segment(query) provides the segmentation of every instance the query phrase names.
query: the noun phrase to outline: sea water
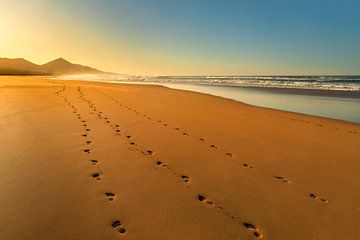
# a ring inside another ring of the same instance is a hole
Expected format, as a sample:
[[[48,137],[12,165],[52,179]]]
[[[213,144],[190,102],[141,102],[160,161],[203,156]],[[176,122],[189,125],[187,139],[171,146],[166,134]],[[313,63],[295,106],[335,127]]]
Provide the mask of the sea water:
[[[356,123],[360,123],[360,94],[353,93],[360,93],[360,76],[150,76],[152,77],[121,75],[81,75],[79,76],[63,76],[62,79],[85,80],[118,83],[151,84],[161,85],[172,88],[192,91],[214,95],[257,106],[283,110],[294,112],[343,120]],[[308,91],[288,91],[292,89],[310,90]],[[322,89],[327,94],[320,94]]]

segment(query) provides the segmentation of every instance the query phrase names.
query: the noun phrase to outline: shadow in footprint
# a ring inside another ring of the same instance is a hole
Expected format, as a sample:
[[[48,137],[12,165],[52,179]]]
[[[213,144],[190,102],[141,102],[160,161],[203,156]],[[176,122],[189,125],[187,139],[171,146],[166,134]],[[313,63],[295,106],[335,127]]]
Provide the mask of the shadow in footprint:
[[[254,237],[261,238],[262,236],[262,235],[259,231],[259,227],[254,225],[254,224],[249,223],[246,222],[242,224],[249,230],[254,232],[252,233],[256,236]]]
[[[114,201],[115,199],[115,194],[111,192],[106,192],[105,194],[108,198],[109,201]]]
[[[250,164],[245,163],[241,165],[244,165],[242,166],[252,169],[254,169],[254,167],[249,165]]]
[[[188,176],[184,175],[183,175],[180,177],[181,181],[188,183],[190,180],[190,178]]]
[[[153,156],[154,152],[150,150],[148,150],[147,149],[146,154],[151,156],[152,154]]]
[[[116,221],[113,221],[111,225],[113,228],[117,228],[117,227],[121,226],[121,222],[118,220],[114,220]]]
[[[214,205],[214,202],[210,200],[207,199],[204,195],[200,194],[198,194],[196,198],[201,202],[205,203],[209,205]]]
[[[116,221],[113,221],[111,225],[113,229],[119,228],[118,230],[120,234],[125,234],[126,232],[126,230],[122,223],[118,220],[114,220]]]
[[[156,163],[155,161],[156,165],[164,167],[168,166],[167,165],[160,161],[156,161]]]
[[[94,172],[91,176],[97,180],[100,180],[100,175],[97,171],[95,174]]]
[[[328,203],[328,200],[324,198],[322,198],[317,195],[313,193],[312,194],[311,192],[310,197],[316,200],[318,200],[325,203]]]
[[[204,202],[206,199],[207,198],[203,195],[199,194],[198,196],[197,194],[197,200],[202,201],[200,202]]]
[[[287,183],[291,182],[284,177],[275,175],[273,177],[279,180],[280,180],[285,183]]]

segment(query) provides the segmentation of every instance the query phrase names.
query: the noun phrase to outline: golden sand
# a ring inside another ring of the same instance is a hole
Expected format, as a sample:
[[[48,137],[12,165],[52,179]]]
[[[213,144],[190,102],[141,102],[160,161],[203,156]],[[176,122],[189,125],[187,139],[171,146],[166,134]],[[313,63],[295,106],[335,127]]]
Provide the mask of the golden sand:
[[[125,239],[130,240],[187,239],[271,239],[278,240],[301,239],[359,239],[360,235],[360,173],[360,125],[346,122],[256,107],[217,97],[157,86],[121,85],[98,83],[47,80],[39,77],[5,77],[0,77],[0,214],[0,239],[9,240],[75,239],[98,240]]]

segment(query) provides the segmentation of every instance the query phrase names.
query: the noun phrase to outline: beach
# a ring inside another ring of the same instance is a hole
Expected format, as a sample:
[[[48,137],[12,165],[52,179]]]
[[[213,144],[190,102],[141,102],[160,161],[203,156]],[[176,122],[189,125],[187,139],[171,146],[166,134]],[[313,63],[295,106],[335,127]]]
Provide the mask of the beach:
[[[357,226],[360,221],[359,162],[360,124],[253,106],[210,95],[152,85],[139,85],[57,80],[39,77],[0,76],[0,161],[1,165],[0,184],[1,239],[27,239],[196,239],[359,239],[360,230]]]

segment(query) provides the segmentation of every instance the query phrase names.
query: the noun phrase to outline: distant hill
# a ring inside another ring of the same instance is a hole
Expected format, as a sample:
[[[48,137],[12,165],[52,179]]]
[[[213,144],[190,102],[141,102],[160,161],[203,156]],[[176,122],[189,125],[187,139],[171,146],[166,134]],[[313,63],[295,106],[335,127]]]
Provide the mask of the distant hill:
[[[7,58],[0,58],[0,75],[58,75],[81,74],[104,74],[106,73],[94,68],[89,67],[71,63],[63,58],[59,58],[48,63],[42,65],[38,65],[30,62],[22,58],[17,58],[13,59]]]

